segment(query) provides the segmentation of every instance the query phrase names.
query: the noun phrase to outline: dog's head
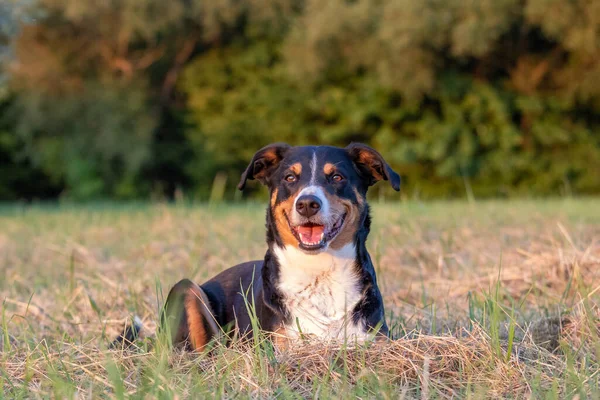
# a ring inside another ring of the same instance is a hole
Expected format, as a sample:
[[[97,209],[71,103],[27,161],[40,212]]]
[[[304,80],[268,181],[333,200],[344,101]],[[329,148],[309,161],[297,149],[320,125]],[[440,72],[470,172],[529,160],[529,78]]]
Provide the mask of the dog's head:
[[[337,249],[353,241],[367,208],[366,195],[368,187],[381,180],[387,180],[397,192],[400,188],[400,178],[377,151],[365,145],[356,143],[343,148],[324,146],[314,146],[292,147],[286,144],[278,143],[264,147],[256,153],[241,178],[238,188],[242,191],[248,179],[256,179],[270,188],[270,211],[279,240],[286,246],[295,246],[306,252],[315,253],[325,250],[329,247]]]

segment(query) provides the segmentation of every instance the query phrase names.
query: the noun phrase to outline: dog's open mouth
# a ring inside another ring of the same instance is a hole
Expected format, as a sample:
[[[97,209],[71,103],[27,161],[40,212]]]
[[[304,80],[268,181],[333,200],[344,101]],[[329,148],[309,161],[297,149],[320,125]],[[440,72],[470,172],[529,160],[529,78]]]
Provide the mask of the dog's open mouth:
[[[313,223],[307,223],[296,226],[290,224],[290,228],[300,244],[300,247],[306,250],[317,250],[324,247],[329,242],[334,239],[341,230],[345,218],[345,214],[336,220],[330,227]]]

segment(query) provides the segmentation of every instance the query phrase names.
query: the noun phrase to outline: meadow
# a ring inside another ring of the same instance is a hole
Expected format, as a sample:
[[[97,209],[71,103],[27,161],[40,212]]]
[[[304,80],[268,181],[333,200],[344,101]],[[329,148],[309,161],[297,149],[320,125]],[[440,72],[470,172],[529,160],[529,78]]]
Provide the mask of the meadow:
[[[598,199],[568,199],[467,202],[405,202],[372,204],[374,221],[367,245],[375,264],[394,340],[380,344],[326,343],[310,340],[282,352],[260,335],[251,344],[215,345],[211,353],[198,355],[171,350],[155,332],[159,310],[170,286],[185,276],[199,282],[236,263],[264,256],[264,204],[255,203],[231,205],[99,204],[91,206],[3,206],[0,210],[0,398],[408,398],[600,398],[600,208]],[[136,314],[143,321],[143,333],[132,349],[108,349],[108,344]]]

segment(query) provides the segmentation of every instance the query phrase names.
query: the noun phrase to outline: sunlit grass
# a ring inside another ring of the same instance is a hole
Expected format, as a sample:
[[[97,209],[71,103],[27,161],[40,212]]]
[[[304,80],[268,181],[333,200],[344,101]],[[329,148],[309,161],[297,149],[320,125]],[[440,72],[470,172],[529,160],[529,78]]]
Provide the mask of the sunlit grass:
[[[217,342],[210,354],[194,355],[173,351],[155,331],[158,314],[168,288],[184,276],[199,282],[236,263],[261,258],[264,253],[264,205],[123,205],[4,207],[0,210],[0,352],[0,395],[7,398],[84,397],[134,398],[239,397],[318,397],[407,398],[488,397],[595,398],[599,397],[600,208],[595,200],[566,200],[553,201],[394,203],[373,205],[374,222],[368,245],[377,269],[389,323],[396,340],[388,343],[361,346],[309,341],[286,351],[275,350],[266,337],[259,334],[251,344],[235,343],[229,347]],[[144,321],[144,335],[133,349],[108,349],[108,344],[135,313]]]

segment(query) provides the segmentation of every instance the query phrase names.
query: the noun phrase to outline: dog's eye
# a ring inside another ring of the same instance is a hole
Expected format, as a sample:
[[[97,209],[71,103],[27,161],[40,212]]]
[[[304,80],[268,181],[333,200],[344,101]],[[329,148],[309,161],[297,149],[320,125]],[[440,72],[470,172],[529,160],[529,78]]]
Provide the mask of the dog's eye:
[[[340,182],[344,180],[343,176],[339,174],[335,174],[331,177],[332,181],[336,182]]]
[[[297,179],[295,175],[293,174],[289,174],[285,176],[284,179],[287,182],[295,182]]]

